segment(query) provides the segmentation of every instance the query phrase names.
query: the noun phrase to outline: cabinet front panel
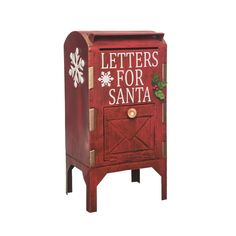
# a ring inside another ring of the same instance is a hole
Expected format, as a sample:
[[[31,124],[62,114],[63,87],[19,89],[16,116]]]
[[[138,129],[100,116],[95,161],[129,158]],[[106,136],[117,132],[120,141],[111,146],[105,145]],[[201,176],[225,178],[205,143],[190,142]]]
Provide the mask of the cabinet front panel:
[[[152,82],[154,74],[158,74],[159,78],[161,78],[163,58],[161,52],[157,46],[150,48],[100,49],[95,53],[94,82],[94,86],[91,92],[90,102],[96,110],[97,119],[96,124],[96,129],[93,135],[93,142],[97,155],[97,161],[101,163],[108,162],[114,162],[131,161],[161,158],[162,152],[162,144],[163,138],[162,133],[162,102],[155,96]]]

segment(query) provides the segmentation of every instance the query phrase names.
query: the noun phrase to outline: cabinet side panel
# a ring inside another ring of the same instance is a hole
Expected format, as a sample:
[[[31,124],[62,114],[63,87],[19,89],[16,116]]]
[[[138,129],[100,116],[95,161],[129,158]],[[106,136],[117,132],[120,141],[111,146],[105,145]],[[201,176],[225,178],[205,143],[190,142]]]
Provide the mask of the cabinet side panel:
[[[86,165],[89,165],[89,127],[88,120],[89,122],[88,105],[88,48],[86,43],[82,37],[79,32],[72,32],[67,38],[64,45],[64,63],[65,75],[65,120],[66,150],[66,154],[78,161]]]

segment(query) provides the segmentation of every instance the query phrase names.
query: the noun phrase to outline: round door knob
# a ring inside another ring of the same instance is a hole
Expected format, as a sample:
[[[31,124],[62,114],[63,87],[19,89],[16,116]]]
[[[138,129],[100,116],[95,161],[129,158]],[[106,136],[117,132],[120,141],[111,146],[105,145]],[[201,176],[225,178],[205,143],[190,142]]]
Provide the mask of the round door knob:
[[[127,113],[129,118],[133,119],[134,118],[136,117],[137,113],[136,109],[134,108],[130,108]]]

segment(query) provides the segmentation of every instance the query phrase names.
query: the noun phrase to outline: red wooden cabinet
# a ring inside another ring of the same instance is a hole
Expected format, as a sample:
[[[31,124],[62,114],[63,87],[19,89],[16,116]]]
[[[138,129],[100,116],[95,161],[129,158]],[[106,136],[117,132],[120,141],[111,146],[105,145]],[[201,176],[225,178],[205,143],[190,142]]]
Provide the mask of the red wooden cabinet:
[[[106,173],[125,170],[131,170],[132,181],[140,181],[140,168],[152,167],[161,175],[162,183],[162,199],[166,199],[167,194],[166,151],[166,44],[163,38],[164,34],[150,31],[141,31],[139,32],[73,32],[69,34],[64,44],[65,68],[65,109],[66,143],[66,192],[72,192],[72,168],[76,167],[82,170],[87,189],[87,211],[94,212],[97,208],[97,186]]]

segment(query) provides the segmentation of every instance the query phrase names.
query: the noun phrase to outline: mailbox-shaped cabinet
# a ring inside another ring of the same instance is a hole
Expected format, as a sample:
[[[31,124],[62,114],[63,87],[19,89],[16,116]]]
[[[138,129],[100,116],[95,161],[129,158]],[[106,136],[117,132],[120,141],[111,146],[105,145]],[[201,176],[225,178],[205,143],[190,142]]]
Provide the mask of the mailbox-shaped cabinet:
[[[72,192],[72,168],[76,167],[82,170],[87,189],[87,211],[94,212],[97,208],[97,185],[107,173],[125,170],[131,170],[131,178],[133,182],[140,182],[140,168],[153,167],[161,175],[162,183],[162,200],[167,198],[166,151],[166,55],[167,47],[163,38],[164,34],[150,31],[139,31],[137,32],[73,32],[69,34],[64,45],[65,67],[65,104],[66,146],[66,192]]]

